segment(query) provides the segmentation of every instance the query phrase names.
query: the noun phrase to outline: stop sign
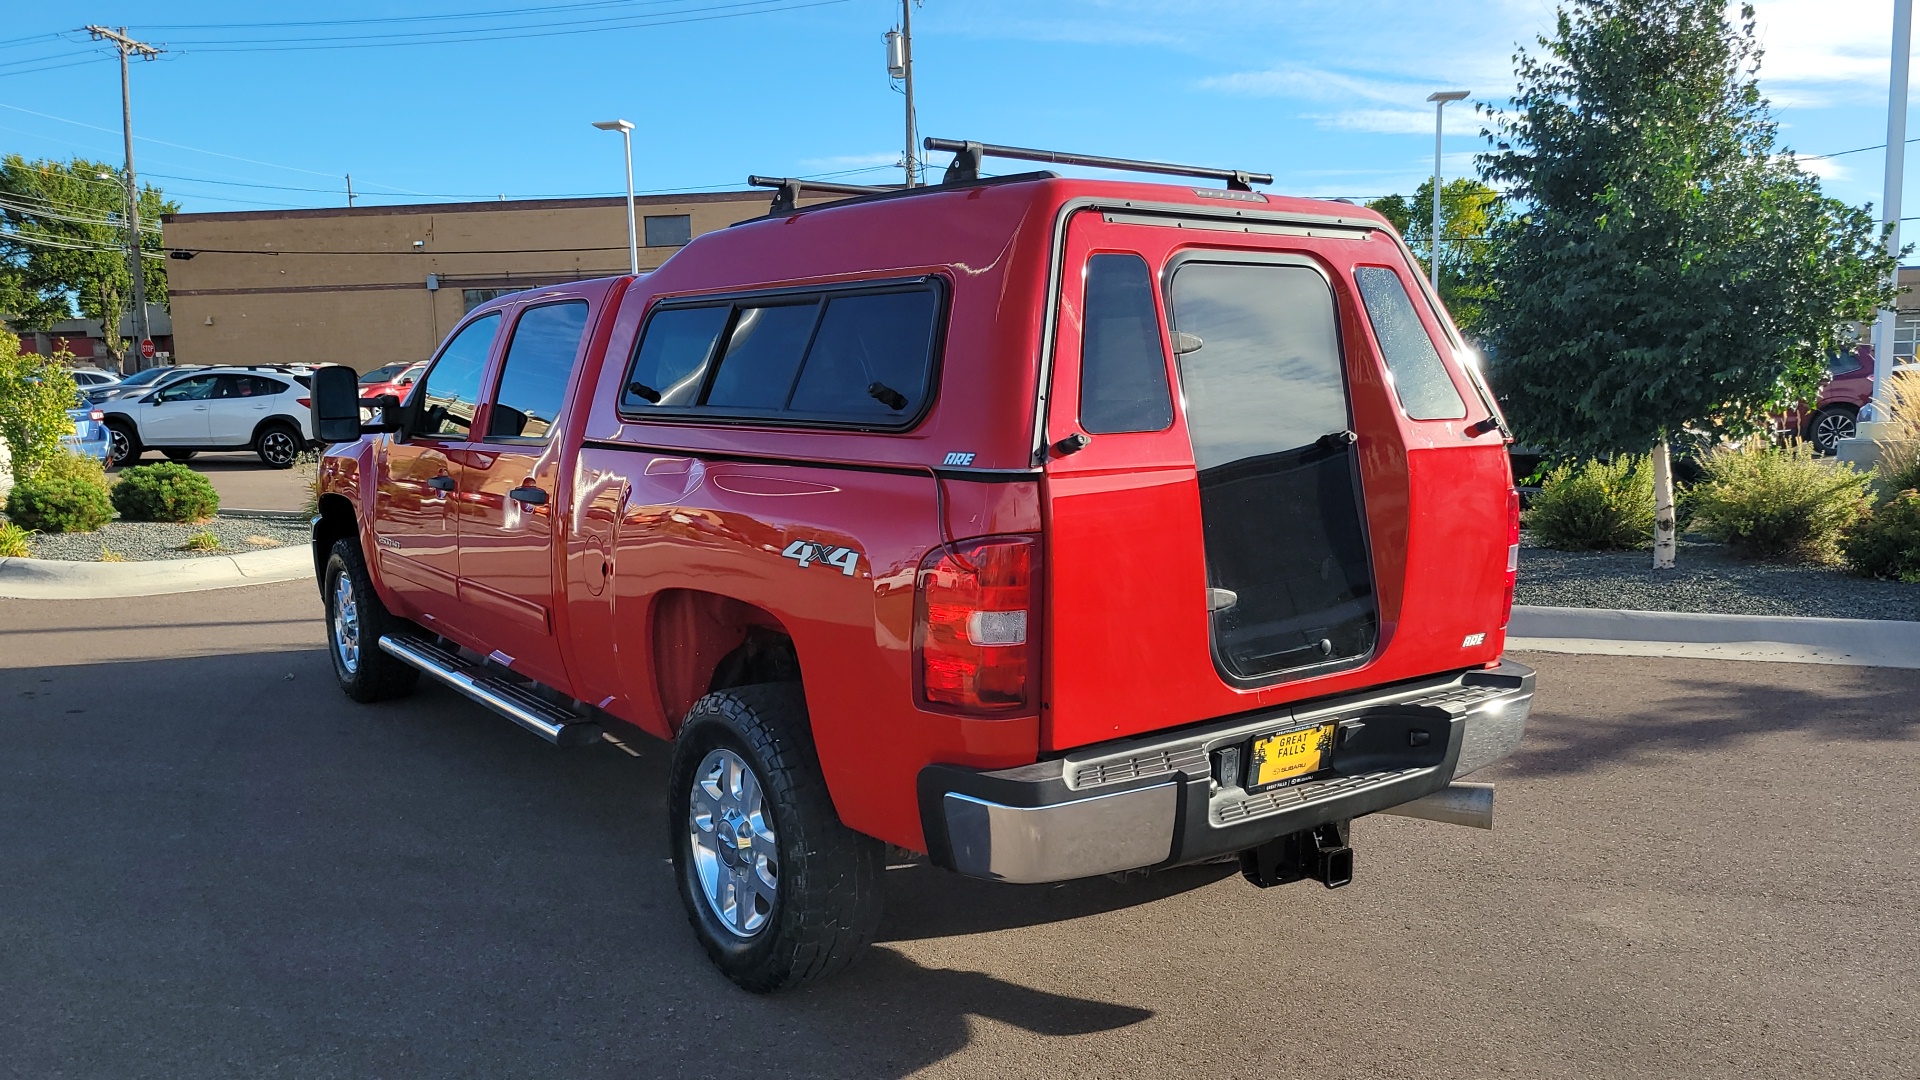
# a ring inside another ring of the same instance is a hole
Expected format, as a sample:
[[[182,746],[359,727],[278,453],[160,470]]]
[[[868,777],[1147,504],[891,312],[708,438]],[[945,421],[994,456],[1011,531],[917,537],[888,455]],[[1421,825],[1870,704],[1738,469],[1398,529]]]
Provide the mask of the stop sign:
[[[154,357],[156,351],[153,341],[149,339],[141,341],[140,352],[143,358],[150,359]]]

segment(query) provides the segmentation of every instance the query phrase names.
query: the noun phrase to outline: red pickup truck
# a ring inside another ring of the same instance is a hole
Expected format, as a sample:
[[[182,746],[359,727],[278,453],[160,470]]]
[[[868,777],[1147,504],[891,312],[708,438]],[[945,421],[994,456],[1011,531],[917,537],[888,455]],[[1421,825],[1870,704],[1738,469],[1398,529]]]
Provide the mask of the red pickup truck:
[[[982,178],[980,157],[1042,152],[951,143],[961,151],[943,183],[796,206],[790,181],[767,216],[696,239],[654,273],[531,290],[476,307],[452,332],[404,403],[388,398],[365,425],[349,369],[319,370],[312,409],[327,450],[312,547],[338,682],[358,702],[404,695],[424,672],[561,746],[647,734],[674,744],[666,811],[678,883],[696,936],[731,979],[756,992],[788,987],[842,969],[875,934],[886,843],[968,876],[1036,883],[1234,858],[1255,885],[1351,879],[1350,821],[1380,811],[1489,826],[1491,788],[1453,783],[1516,746],[1532,699],[1533,672],[1501,657],[1516,568],[1518,514],[1500,416],[1403,242],[1381,216],[1352,205],[1255,194],[1256,175],[1219,172],[1226,189],[1029,174]],[[1208,170],[1045,155],[1192,175]]]

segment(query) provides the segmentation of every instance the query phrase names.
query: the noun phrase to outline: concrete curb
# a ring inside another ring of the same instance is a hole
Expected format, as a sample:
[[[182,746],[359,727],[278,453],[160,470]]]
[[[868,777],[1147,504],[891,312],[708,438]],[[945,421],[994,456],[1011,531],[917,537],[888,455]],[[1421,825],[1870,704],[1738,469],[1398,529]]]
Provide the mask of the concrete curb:
[[[116,563],[72,562],[38,559],[0,558],[0,598],[49,600],[139,597],[226,588],[307,578],[313,574],[311,551],[304,545],[291,545],[271,550],[176,560],[159,560]]]
[[[1920,622],[1678,613],[1601,609],[1515,606],[1506,646],[1512,650],[1844,665],[1920,669]]]

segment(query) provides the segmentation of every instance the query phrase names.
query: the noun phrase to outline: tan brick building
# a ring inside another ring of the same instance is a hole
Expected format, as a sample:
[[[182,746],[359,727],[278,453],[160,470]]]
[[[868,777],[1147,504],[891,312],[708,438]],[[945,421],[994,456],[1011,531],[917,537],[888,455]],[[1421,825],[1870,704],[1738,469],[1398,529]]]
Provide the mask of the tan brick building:
[[[389,362],[426,359],[468,309],[503,292],[625,272],[628,262],[625,198],[586,198],[268,211],[176,214],[163,219],[167,249],[193,256],[168,262],[176,364],[343,363],[365,371]],[[693,236],[767,213],[771,191],[649,195],[638,199],[642,270],[654,269]]]

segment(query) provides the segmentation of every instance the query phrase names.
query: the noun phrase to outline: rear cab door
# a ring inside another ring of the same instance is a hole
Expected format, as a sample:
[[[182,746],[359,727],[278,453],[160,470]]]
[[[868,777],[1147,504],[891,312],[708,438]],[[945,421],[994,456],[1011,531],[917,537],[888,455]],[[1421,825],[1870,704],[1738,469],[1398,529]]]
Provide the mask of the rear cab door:
[[[1469,464],[1451,463],[1465,525],[1425,497],[1415,506],[1410,452],[1436,446],[1453,456],[1469,444],[1466,376],[1440,361],[1438,320],[1408,299],[1405,255],[1390,233],[1363,228],[1206,229],[1090,208],[1075,213],[1065,233],[1047,423],[1046,517],[1049,548],[1046,746],[1064,749],[1483,662],[1498,655],[1490,611],[1500,600],[1504,558],[1506,497],[1503,447],[1492,437]],[[1362,287],[1400,300],[1385,319],[1402,354],[1424,342],[1425,358],[1393,372],[1400,391],[1433,398],[1403,411],[1380,354]],[[1415,561],[1419,577],[1452,575],[1458,587],[1417,589],[1420,616],[1434,620],[1417,643],[1396,642]],[[1450,612],[1447,601],[1464,595],[1479,607]],[[1410,531],[1415,514],[1435,520]]]

